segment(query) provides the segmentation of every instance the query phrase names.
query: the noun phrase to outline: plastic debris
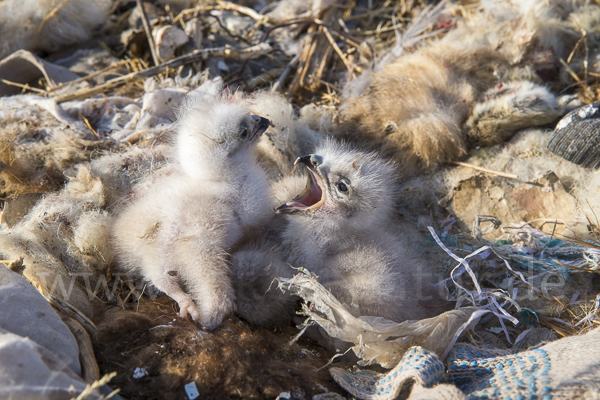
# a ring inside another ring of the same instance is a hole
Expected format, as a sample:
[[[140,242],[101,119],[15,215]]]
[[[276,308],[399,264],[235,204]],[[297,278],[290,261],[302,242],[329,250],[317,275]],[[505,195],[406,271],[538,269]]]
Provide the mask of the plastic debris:
[[[132,375],[134,379],[139,379],[149,375],[148,374],[147,369],[138,367],[134,370],[133,375]]]
[[[200,396],[197,388],[195,382],[190,382],[184,386],[188,399],[193,400],[199,397]]]

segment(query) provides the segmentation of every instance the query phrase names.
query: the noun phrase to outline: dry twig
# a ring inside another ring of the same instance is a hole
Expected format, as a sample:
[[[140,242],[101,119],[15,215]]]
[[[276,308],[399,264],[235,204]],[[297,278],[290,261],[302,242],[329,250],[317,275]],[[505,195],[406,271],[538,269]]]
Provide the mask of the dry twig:
[[[156,47],[152,33],[152,31],[145,9],[143,5],[143,0],[136,0],[142,16],[142,20],[144,28],[155,65],[159,65],[160,63],[159,58],[156,51]]]
[[[175,68],[182,65],[200,60],[204,60],[210,57],[221,57],[242,60],[254,59],[264,55],[271,51],[271,46],[265,43],[243,49],[238,49],[227,46],[198,50],[193,52],[173,59],[162,64],[107,81],[103,84],[94,87],[81,89],[77,91],[56,96],[55,98],[58,103],[90,97],[97,94],[104,93],[121,86],[129,83],[153,76],[169,68]]]
[[[12,86],[20,87],[24,90],[28,90],[33,91],[39,93],[46,93],[46,91],[41,89],[31,87],[27,84],[22,84],[15,82],[9,81],[5,79],[0,79],[3,83]]]
[[[485,168],[462,162],[456,161],[453,162],[453,164],[485,172],[500,176],[509,178],[514,179],[519,179],[518,175],[507,173],[505,173]]]
[[[181,11],[173,20],[174,23],[178,23],[180,21],[185,17],[189,15],[193,15],[201,11],[222,10],[234,11],[247,16],[261,23],[266,23],[269,18],[261,14],[250,8],[237,4],[232,3],[227,1],[219,0],[217,6],[199,6]]]
[[[116,68],[121,67],[119,66],[130,64],[130,60],[121,60],[110,65],[102,69],[85,76],[72,81],[61,83],[54,87],[49,89],[47,92],[50,93],[79,83],[91,79],[109,71]]]

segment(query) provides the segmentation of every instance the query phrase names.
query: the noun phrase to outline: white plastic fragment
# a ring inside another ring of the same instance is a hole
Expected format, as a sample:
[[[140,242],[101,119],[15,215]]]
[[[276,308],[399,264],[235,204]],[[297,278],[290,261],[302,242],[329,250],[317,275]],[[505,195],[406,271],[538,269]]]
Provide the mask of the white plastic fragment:
[[[276,400],[290,400],[291,398],[291,393],[289,392],[282,392],[277,396]]]
[[[527,329],[520,334],[515,341],[515,345],[519,343],[522,339],[524,339],[526,335],[534,329],[535,328],[530,328],[528,329]]]
[[[159,58],[165,61],[171,58],[175,52],[176,49],[184,44],[188,42],[188,37],[184,31],[178,28],[168,25],[159,28],[153,31],[153,35],[155,40]]]
[[[429,225],[428,229],[436,242],[445,252],[457,261],[462,265],[471,277],[476,288],[478,293],[481,294],[481,289],[479,284],[476,278],[474,273],[466,260],[490,248],[489,246],[484,246],[475,251],[464,258],[461,258],[452,253],[441,241],[435,232],[434,228]],[[458,268],[457,266],[452,272]],[[455,281],[454,284],[458,285]]]
[[[228,65],[222,60],[219,60],[217,64],[218,69],[222,71],[229,71],[230,69]]]
[[[512,343],[508,332],[504,323],[504,319],[510,320],[515,326],[520,322],[510,314],[502,307],[507,304],[514,305],[518,310],[520,308],[517,303],[507,295],[505,291],[498,290],[482,289],[481,288],[474,273],[471,269],[466,260],[487,250],[494,250],[489,246],[484,246],[476,250],[463,258],[457,256],[442,243],[432,227],[428,227],[429,231],[436,242],[446,253],[460,263],[451,271],[450,276],[455,286],[471,298],[473,306],[488,310],[494,314],[499,320],[501,328],[496,328],[504,332],[509,343]],[[456,282],[455,278],[467,270],[477,290],[476,291],[470,291]],[[496,298],[503,298],[505,301],[501,306],[498,302]],[[512,271],[512,269],[506,260],[502,258],[508,269]],[[455,275],[455,272],[460,266],[465,267]],[[461,307],[462,301],[457,301],[457,308]],[[447,354],[448,348],[444,354]]]
[[[478,321],[480,316],[489,312],[488,310],[474,307],[465,307],[444,313],[436,317],[415,321],[406,321],[398,323],[378,317],[355,317],[325,288],[321,285],[313,274],[304,269],[291,279],[280,278],[281,284],[293,294],[302,297],[311,307],[303,307],[303,313],[311,318],[306,324],[318,324],[332,337],[355,345],[350,348],[361,360],[358,365],[378,364],[386,368],[392,368],[397,365],[406,350],[413,345],[420,345],[441,356],[447,349],[450,342],[456,341],[462,332],[471,327]]]
[[[147,369],[138,367],[134,370],[133,377],[135,379],[139,379],[149,375],[148,374]]]
[[[199,393],[197,388],[195,382],[190,382],[184,386],[185,391],[188,397],[188,399],[193,400],[199,397]]]
[[[473,326],[479,321],[482,316],[491,311],[487,310],[477,310],[472,313],[467,321],[466,321],[457,329],[452,338],[446,347],[446,349],[440,358],[442,361],[446,358],[450,351],[464,331]]]

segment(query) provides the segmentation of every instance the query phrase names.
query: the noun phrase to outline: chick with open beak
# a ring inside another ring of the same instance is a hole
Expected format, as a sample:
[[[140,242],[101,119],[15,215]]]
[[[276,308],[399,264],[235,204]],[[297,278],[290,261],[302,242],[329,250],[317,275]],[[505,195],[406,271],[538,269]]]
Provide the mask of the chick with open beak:
[[[442,309],[427,302],[433,299],[436,304],[439,299],[430,286],[433,276],[422,255],[424,248],[418,245],[418,232],[396,218],[393,211],[396,195],[396,169],[394,165],[369,152],[362,152],[332,140],[328,140],[312,154],[298,158],[295,164],[304,164],[308,170],[307,182],[303,191],[277,209],[277,213],[286,214],[288,224],[282,235],[282,246],[287,252],[286,262],[295,267],[304,267],[319,276],[319,281],[327,288],[356,315],[381,316],[398,322],[408,319],[418,319],[434,315]]]
[[[322,163],[322,157],[313,154],[297,158],[294,164],[296,167],[300,162],[308,167],[308,179],[307,184],[303,192],[285,204],[276,209],[276,212],[280,214],[290,214],[295,212],[318,208],[324,200],[323,180],[317,168]]]

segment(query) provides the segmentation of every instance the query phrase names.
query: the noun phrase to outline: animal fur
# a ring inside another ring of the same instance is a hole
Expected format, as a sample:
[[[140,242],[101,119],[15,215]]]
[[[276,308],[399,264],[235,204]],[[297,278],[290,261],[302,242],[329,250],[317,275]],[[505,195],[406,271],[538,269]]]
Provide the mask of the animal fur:
[[[441,220],[447,213],[444,206],[456,215],[459,229],[467,230],[472,229],[475,214],[489,214],[502,215],[502,228],[512,223],[520,225],[526,220],[540,218],[564,220],[555,229],[563,235],[577,234],[584,235],[591,233],[590,221],[595,223],[600,207],[600,174],[596,171],[579,166],[550,153],[546,148],[552,132],[540,129],[528,129],[518,133],[502,145],[474,151],[465,162],[497,171],[517,175],[520,179],[509,179],[488,174],[466,167],[445,168],[432,175],[415,177],[402,184],[400,197],[395,211],[417,224],[423,230],[435,223],[430,214],[437,214],[435,219]],[[527,201],[520,200],[513,195],[520,191],[534,195]],[[545,211],[536,198],[546,196],[551,200]],[[543,229],[551,235],[553,224],[546,224]],[[487,238],[503,235],[499,229]],[[462,205],[454,201],[460,198],[464,199]],[[507,209],[511,211],[507,218],[503,217]],[[472,204],[472,209],[465,209],[466,204]],[[477,182],[481,182],[480,188],[473,187]],[[561,206],[562,202],[569,203],[569,207]]]
[[[476,103],[465,125],[467,141],[471,147],[482,146],[490,146],[501,143],[511,137],[514,133],[531,126],[533,120],[535,125],[545,125],[554,122],[561,114],[556,97],[545,88],[526,81],[517,81],[506,84],[501,84],[485,93],[485,101]]]
[[[405,53],[392,61],[386,58],[386,64],[378,65],[355,83],[350,82],[345,86],[341,114],[343,123],[340,135],[398,160],[405,176],[437,168],[443,163],[464,157],[470,148],[500,143],[518,131],[527,127],[544,126],[557,120],[566,110],[560,107],[555,96],[542,83],[554,88],[563,88],[567,79],[558,59],[568,57],[578,37],[576,21],[595,32],[596,26],[589,18],[578,18],[579,14],[600,12],[597,6],[582,7],[577,14],[578,6],[564,6],[557,2],[549,4],[486,1],[481,4],[482,12],[457,23],[457,27],[449,32],[444,38],[422,46],[412,53]]]
[[[109,238],[109,230],[113,220],[112,210],[120,208],[118,200],[128,195],[132,188],[132,183],[146,175],[153,166],[157,168],[164,164],[164,154],[160,146],[156,149],[132,148],[120,154],[108,154],[89,163],[82,163],[66,171],[67,183],[63,190],[42,197],[15,226],[0,231],[0,245],[3,258],[10,260],[23,258],[24,269],[23,274],[42,289],[46,294],[68,302],[88,316],[92,313],[90,301],[101,277],[106,274],[108,268],[114,259],[114,250]]]
[[[52,99],[41,99],[36,96],[14,96],[0,99],[0,197],[7,197],[27,193],[45,193],[58,190],[65,180],[64,171],[77,163],[89,160],[92,153],[110,147],[109,143],[97,140],[89,130],[83,128],[75,120],[71,120]]]

